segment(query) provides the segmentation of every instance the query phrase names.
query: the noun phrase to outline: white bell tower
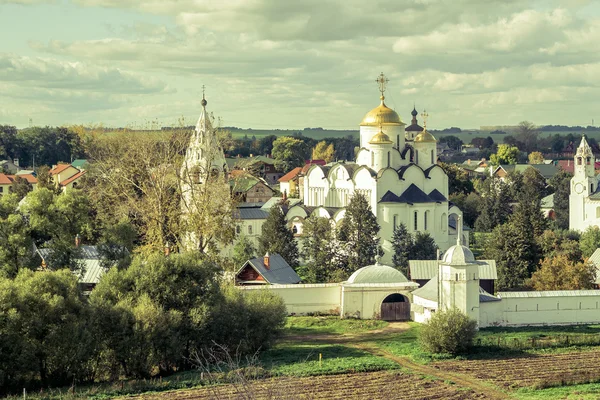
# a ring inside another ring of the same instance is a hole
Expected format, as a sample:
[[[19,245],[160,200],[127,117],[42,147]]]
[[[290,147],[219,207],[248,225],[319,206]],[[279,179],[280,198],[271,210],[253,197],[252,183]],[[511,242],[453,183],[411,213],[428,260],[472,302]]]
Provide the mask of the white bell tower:
[[[589,218],[586,214],[586,199],[597,190],[598,185],[595,175],[595,158],[591,148],[587,142],[585,135],[583,135],[581,142],[576,151],[574,159],[574,175],[571,180],[569,202],[569,228],[573,230],[583,231],[589,224],[585,221]],[[595,219],[595,215],[590,217]]]

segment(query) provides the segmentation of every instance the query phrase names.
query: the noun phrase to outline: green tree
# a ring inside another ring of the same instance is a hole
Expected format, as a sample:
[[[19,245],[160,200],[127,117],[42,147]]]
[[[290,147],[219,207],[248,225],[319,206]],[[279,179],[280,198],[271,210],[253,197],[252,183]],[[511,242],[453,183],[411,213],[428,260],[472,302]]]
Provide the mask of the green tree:
[[[519,154],[519,150],[517,147],[506,144],[499,144],[496,154],[492,154],[490,158],[491,165],[497,166],[503,164],[516,164],[518,160]]]
[[[529,283],[534,290],[574,290],[593,289],[595,285],[596,275],[596,267],[592,263],[586,262],[573,262],[563,253],[551,258],[546,258],[542,261],[539,269],[533,274]]]
[[[98,248],[103,258],[102,264],[106,269],[116,265],[119,268],[126,268],[131,263],[131,256],[138,236],[134,226],[129,220],[125,219],[101,228],[101,236],[98,242]]]
[[[330,282],[335,274],[337,267],[335,263],[336,258],[336,244],[333,227],[329,219],[323,217],[311,216],[304,221],[301,241],[302,245],[302,256],[306,264],[303,279],[306,283],[315,283]]]
[[[579,242],[580,236],[578,232],[570,231],[559,231],[545,230],[537,239],[538,244],[542,252],[543,258],[553,258],[559,255],[564,255],[572,262],[578,262],[582,261],[582,253]]]
[[[470,227],[474,227],[477,219],[479,215],[479,205],[481,198],[476,192],[472,192],[467,195],[463,193],[457,193],[449,196],[449,200],[457,206],[463,213],[464,223]]]
[[[433,353],[446,353],[454,355],[468,352],[472,346],[477,332],[477,322],[468,318],[466,315],[456,308],[445,310],[436,312],[427,323],[422,326],[419,333],[419,341],[422,347],[427,351]]]
[[[438,248],[434,240],[429,233],[425,232],[415,232],[413,244],[409,256],[411,260],[433,260],[437,259],[437,252]]]
[[[393,266],[402,272],[407,277],[409,277],[409,261],[413,244],[413,238],[406,228],[404,224],[401,223],[394,228],[392,243],[394,253],[392,258]]]
[[[484,180],[479,188],[481,198],[478,207],[479,215],[476,220],[475,225],[475,229],[480,232],[490,232],[497,226],[506,222],[512,212],[510,204],[510,188],[504,182],[497,178],[492,177]]]
[[[334,159],[335,150],[333,144],[329,144],[325,141],[320,141],[312,150],[312,160],[323,160],[327,163],[332,162]]]
[[[57,189],[55,185],[49,172],[50,168],[45,165],[43,165],[36,168],[37,189],[42,188],[51,190],[56,192]]]
[[[583,258],[588,259],[594,252],[594,251],[600,247],[600,229],[596,226],[589,226],[582,234],[579,243]]]
[[[527,235],[523,235],[514,224],[506,223],[496,227],[492,233],[493,240],[486,240],[485,245],[484,254],[486,258],[496,260],[498,276],[498,280],[496,282],[497,290],[503,290],[519,288],[523,288],[526,280],[530,277],[529,270],[529,262],[531,245],[528,241]]]
[[[528,154],[528,158],[529,164],[543,164],[544,162],[544,158],[541,152],[537,151],[535,151]]]
[[[16,194],[6,194],[0,197],[0,277],[4,276],[12,278],[17,275],[19,270],[25,268],[31,268],[35,267],[31,250],[33,242],[30,236],[29,228],[25,216],[18,209],[18,204],[19,200]]]
[[[256,250],[250,239],[243,235],[241,235],[238,240],[234,246],[233,251],[233,258],[234,270],[241,268],[245,262],[255,257],[256,257]]]
[[[292,232],[288,227],[281,207],[277,206],[273,206],[270,211],[268,216],[262,227],[262,232],[259,241],[259,255],[263,255],[267,253],[276,253],[280,255],[293,267],[298,266],[298,249]]]
[[[377,237],[380,227],[365,196],[355,191],[348,205],[338,233],[338,237],[345,245],[345,251],[347,258],[346,272],[352,272],[359,268],[369,265],[373,263],[378,250],[379,238]]]
[[[273,143],[273,148],[272,153],[274,160],[274,165],[277,170],[284,172],[290,171],[296,167],[302,167],[310,156],[310,149],[305,142],[299,139],[291,137],[287,137],[283,136],[276,139]]]
[[[449,191],[450,195],[455,194],[462,193],[467,194],[471,193],[474,189],[473,184],[469,178],[467,172],[455,164],[440,163],[441,167],[445,171],[448,178]]]
[[[20,176],[16,176],[10,187],[10,191],[16,195],[20,199],[24,198],[29,192],[33,190],[33,186],[24,178]]]
[[[563,170],[561,170],[550,179],[549,182],[552,190],[554,190],[554,200],[555,224],[558,229],[569,229],[569,208],[570,180],[572,175]]]
[[[440,143],[447,143],[449,148],[459,151],[462,149],[463,141],[459,138],[455,136],[451,135],[447,135],[449,136],[442,136],[439,140]]]
[[[538,149],[538,145],[540,132],[536,126],[532,123],[527,121],[521,121],[519,125],[515,134],[515,139],[519,142],[523,144],[523,150],[527,152],[533,152]]]

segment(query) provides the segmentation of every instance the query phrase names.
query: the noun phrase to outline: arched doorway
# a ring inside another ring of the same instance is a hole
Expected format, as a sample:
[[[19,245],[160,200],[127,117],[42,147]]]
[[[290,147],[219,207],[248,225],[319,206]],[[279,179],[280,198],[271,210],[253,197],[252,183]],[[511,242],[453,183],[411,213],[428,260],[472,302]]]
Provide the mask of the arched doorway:
[[[383,301],[381,305],[381,319],[388,321],[406,321],[410,320],[410,303],[407,297],[403,295],[398,293],[394,293],[387,296]]]

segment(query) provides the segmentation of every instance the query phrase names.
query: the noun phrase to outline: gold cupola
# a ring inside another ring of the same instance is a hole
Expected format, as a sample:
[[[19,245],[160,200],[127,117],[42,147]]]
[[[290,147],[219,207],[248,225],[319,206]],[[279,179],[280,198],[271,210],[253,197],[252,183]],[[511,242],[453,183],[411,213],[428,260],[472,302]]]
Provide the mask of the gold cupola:
[[[391,125],[404,125],[400,118],[398,114],[393,110],[386,106],[384,102],[384,97],[382,94],[380,105],[367,113],[360,124],[360,126],[368,126]]]
[[[421,132],[415,137],[414,142],[437,142],[437,141],[434,136],[425,129]]]
[[[382,131],[381,126],[383,124],[380,124],[380,131],[372,137],[370,141],[369,140],[369,144],[393,144],[388,135],[387,135]]]

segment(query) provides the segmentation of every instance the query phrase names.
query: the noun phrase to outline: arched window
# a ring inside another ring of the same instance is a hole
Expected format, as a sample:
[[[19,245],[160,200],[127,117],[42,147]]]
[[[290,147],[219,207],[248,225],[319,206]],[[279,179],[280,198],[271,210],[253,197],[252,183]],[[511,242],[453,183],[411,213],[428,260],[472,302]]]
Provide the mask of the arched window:
[[[387,157],[387,166],[389,169],[390,165],[390,153],[388,150]]]
[[[583,158],[579,157],[577,159],[577,165],[582,165],[582,159]]]
[[[419,154],[418,150],[415,150],[415,164],[418,164],[419,162]]]
[[[434,164],[434,152],[435,151],[431,150],[431,164]]]
[[[371,151],[371,167],[374,167],[374,153],[375,152]]]
[[[398,225],[398,215],[394,215],[393,218],[393,228],[396,229]],[[599,208],[600,210],[600,207]]]
[[[414,229],[415,231],[418,230],[418,211],[414,211]]]
[[[241,228],[238,224],[235,229],[236,229],[236,234],[238,234],[238,236],[241,232]]]
[[[424,216],[424,230],[428,231],[428,219],[429,211],[425,211]]]
[[[590,165],[591,158],[589,157],[587,157],[586,160],[586,164],[589,165]]]
[[[253,232],[252,225],[248,225],[248,234],[251,235],[252,235]]]

